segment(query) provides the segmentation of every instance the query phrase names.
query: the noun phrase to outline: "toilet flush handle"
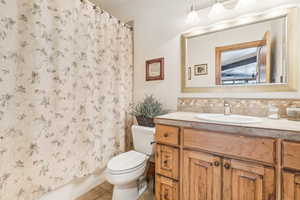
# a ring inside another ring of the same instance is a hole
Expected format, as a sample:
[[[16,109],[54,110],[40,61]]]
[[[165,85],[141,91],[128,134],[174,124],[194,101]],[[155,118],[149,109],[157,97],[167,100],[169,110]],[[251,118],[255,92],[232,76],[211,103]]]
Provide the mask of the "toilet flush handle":
[[[151,145],[156,144],[156,143],[157,142],[153,141],[150,143]]]

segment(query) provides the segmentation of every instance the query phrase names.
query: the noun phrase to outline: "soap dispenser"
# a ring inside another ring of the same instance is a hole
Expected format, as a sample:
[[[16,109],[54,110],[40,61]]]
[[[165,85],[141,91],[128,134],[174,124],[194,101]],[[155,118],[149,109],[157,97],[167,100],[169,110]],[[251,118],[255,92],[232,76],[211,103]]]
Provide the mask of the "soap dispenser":
[[[268,118],[273,119],[280,119],[279,108],[274,105],[269,105],[268,112]]]

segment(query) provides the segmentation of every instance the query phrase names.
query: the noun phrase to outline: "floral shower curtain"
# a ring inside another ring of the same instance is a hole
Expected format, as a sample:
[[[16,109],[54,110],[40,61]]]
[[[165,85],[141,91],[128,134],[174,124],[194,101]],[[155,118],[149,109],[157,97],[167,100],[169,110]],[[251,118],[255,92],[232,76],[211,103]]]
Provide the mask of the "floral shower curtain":
[[[92,3],[75,0],[0,0],[0,200],[32,200],[37,199],[42,195],[72,181],[75,177],[81,177],[91,174],[97,169],[103,169],[110,158],[117,153],[124,150],[124,138],[128,120],[126,111],[132,101],[132,78],[133,74],[132,59],[132,34],[130,30],[109,14],[98,9],[94,9]]]

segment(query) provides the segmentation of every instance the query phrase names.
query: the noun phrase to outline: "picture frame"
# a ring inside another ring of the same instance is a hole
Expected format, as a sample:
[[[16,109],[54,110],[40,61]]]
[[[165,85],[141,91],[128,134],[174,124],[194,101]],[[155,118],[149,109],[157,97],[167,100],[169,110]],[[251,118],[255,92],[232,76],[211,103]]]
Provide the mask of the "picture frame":
[[[188,67],[188,80],[192,80],[192,71],[191,67]]]
[[[194,76],[208,75],[208,64],[197,64],[199,65],[194,65]]]
[[[164,80],[164,58],[162,57],[163,58],[159,58],[148,60],[146,62],[146,81],[153,81],[160,80]]]

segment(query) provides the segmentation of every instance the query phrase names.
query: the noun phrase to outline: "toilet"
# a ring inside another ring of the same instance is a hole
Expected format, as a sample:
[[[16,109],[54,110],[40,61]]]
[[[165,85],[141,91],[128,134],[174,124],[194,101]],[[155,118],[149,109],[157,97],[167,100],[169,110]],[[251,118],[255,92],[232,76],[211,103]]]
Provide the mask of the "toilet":
[[[107,181],[113,185],[114,185],[113,194],[113,200],[137,200],[142,193],[146,190],[147,186],[145,179],[142,182],[142,175],[144,174],[148,159],[153,152],[153,145],[151,144],[154,140],[155,129],[146,127],[138,126],[132,126],[132,130],[134,149],[133,151],[122,153],[114,157],[108,162],[105,174]]]

